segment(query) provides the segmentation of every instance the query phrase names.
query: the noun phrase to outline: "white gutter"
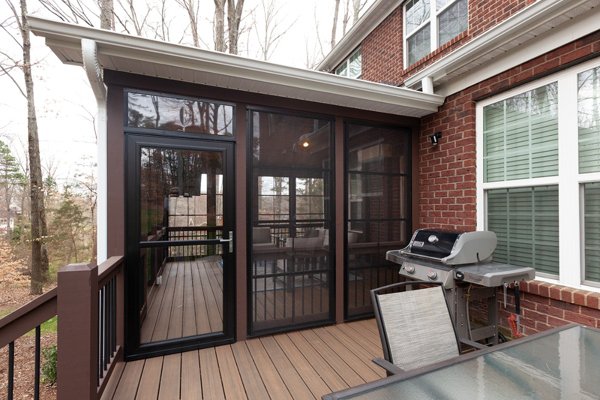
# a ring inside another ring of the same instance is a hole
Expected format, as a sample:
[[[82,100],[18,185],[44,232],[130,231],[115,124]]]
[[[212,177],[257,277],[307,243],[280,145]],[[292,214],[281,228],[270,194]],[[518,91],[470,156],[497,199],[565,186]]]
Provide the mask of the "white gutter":
[[[108,208],[107,195],[108,186],[107,177],[107,110],[106,97],[107,90],[103,80],[103,73],[98,60],[96,42],[89,39],[81,39],[81,49],[83,65],[91,87],[97,102],[96,130],[97,134],[97,196],[96,203],[97,233],[97,263],[99,264],[107,259],[107,240],[108,236],[107,217],[107,206]]]
[[[330,72],[353,52],[372,31],[378,26],[400,5],[400,1],[396,0],[376,0],[334,47],[319,64],[315,70]]]
[[[444,78],[463,67],[475,62],[495,51],[500,51],[503,46],[514,48],[524,47],[527,41],[532,40],[532,45],[523,55],[524,59],[519,62],[515,61],[511,63],[517,65],[569,42],[575,39],[568,33],[573,26],[566,28],[564,32],[554,34],[554,39],[548,42],[549,48],[537,45],[538,34],[548,32],[550,36],[564,21],[567,26],[569,18],[565,16],[572,10],[583,6],[588,7],[594,14],[596,10],[592,10],[600,5],[600,0],[539,0],[500,24],[473,39],[463,46],[411,76],[405,82],[405,87],[416,88],[421,86],[423,81],[427,79],[435,82]],[[587,24],[590,32],[597,30],[600,26],[597,21],[595,23]],[[439,92],[448,95],[459,90],[465,86],[460,84],[460,88],[455,88],[451,91],[446,90]],[[505,53],[497,58],[510,58],[512,54]],[[482,76],[476,76],[476,81],[482,80]],[[496,74],[500,72],[497,68],[492,68]],[[537,29],[541,29],[539,33],[535,33]]]

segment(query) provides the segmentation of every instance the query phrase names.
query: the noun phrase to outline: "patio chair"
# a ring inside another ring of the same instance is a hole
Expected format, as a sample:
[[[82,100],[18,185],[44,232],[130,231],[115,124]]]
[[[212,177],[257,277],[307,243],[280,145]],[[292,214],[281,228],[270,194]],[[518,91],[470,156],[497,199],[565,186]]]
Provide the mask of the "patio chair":
[[[454,329],[442,287],[438,284],[413,281],[408,281],[385,286],[371,290],[371,296],[384,354],[384,359],[377,358],[372,361],[385,369],[389,375],[406,371],[459,356],[461,344],[467,345],[473,348],[485,348],[482,344],[467,340],[459,340]]]

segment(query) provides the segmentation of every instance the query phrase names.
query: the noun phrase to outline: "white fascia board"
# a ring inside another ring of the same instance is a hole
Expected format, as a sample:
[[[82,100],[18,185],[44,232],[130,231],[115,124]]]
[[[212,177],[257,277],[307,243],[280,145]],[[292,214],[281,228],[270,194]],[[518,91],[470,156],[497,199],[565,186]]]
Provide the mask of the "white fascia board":
[[[331,99],[333,95],[340,101],[340,105],[348,104],[359,101],[384,104],[389,113],[390,107],[409,108],[411,116],[422,116],[436,111],[445,99],[438,95],[422,93],[414,90],[337,76],[332,74],[280,65],[238,56],[143,38],[120,34],[115,32],[29,17],[31,29],[36,35],[46,37],[46,42],[63,62],[80,63],[81,38],[94,40],[97,44],[99,58],[108,57],[124,60],[131,60],[131,65],[140,67],[139,73],[150,64],[173,67],[174,71],[200,71],[204,74],[235,79],[239,82],[250,81],[267,89],[277,91],[264,93],[294,98],[293,90],[297,89],[310,101],[317,101],[321,95]],[[175,75],[163,78],[178,79]],[[257,93],[262,93],[258,87]]]
[[[334,47],[319,64],[315,70],[330,72],[353,52],[372,31],[378,26],[400,5],[400,1],[394,0],[376,0]]]
[[[423,79],[430,77],[435,81],[445,77],[460,68],[473,62],[491,52],[512,42],[518,41],[518,37],[526,37],[527,33],[559,17],[570,10],[583,5],[589,5],[592,14],[596,15],[598,10],[593,8],[600,4],[600,0],[539,0],[490,30],[475,38],[463,46],[411,76],[405,82],[405,87],[418,87]],[[559,27],[563,35],[556,35],[559,42],[567,40],[565,44],[572,40],[572,34],[565,35],[566,29],[572,29],[582,24],[578,19],[577,23],[564,23],[567,28]],[[532,38],[528,51],[523,53],[528,55],[526,61],[544,53],[537,45],[536,40]],[[446,88],[443,92],[447,95],[467,87],[462,84],[458,84],[453,87],[452,91]],[[597,22],[587,27],[593,32],[598,27]],[[493,62],[490,69],[497,73],[501,72]],[[510,57],[510,64],[514,66],[518,65],[517,60]],[[559,47],[555,40],[553,48]]]

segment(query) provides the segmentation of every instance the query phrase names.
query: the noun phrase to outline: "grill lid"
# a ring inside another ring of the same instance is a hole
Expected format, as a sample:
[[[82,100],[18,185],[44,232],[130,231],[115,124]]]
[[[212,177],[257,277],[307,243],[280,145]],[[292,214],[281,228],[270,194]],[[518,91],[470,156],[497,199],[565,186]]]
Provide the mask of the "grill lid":
[[[449,231],[442,231],[427,229],[420,229],[415,231],[409,245],[410,251],[411,253],[440,259],[449,256],[460,233]]]
[[[497,241],[495,233],[490,231],[457,232],[428,229],[420,229],[415,231],[411,240],[408,246],[400,251],[403,255],[412,257],[425,259],[439,262],[449,265],[457,265],[468,264],[491,261],[491,257],[496,247]]]

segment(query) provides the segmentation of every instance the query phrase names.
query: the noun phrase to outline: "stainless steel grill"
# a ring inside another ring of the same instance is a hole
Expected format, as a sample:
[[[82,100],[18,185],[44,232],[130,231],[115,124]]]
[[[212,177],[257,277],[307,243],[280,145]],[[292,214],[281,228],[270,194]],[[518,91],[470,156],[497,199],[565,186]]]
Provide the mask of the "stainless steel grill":
[[[401,265],[399,273],[414,280],[441,283],[445,290],[447,302],[459,337],[472,340],[487,340],[494,343],[498,341],[496,292],[499,287],[534,278],[536,273],[532,268],[492,262],[492,256],[497,244],[496,234],[489,231],[459,232],[426,229],[420,229],[415,231],[408,246],[402,249],[387,251],[386,259]],[[469,307],[473,301],[487,302],[487,321],[479,321],[471,326]]]

